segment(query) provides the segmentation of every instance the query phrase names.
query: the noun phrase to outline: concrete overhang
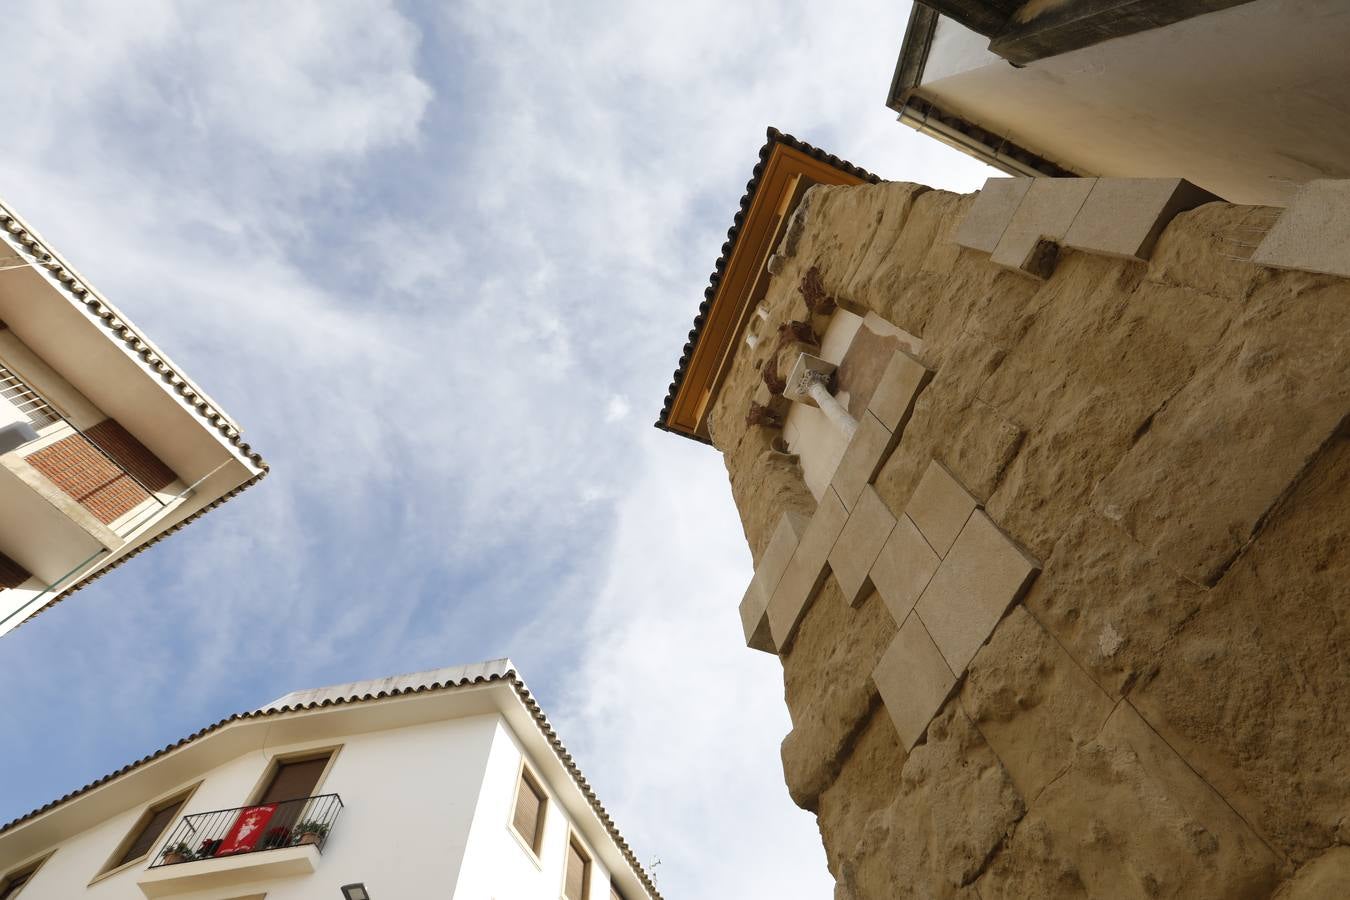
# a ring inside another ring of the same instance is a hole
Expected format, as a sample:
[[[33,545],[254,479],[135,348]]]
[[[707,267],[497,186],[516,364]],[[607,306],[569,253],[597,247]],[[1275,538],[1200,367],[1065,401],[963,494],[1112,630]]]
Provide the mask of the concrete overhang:
[[[1287,206],[1298,185],[1314,179],[1350,177],[1350,79],[1345,78],[1342,49],[1350,39],[1350,7],[1335,0],[1254,0],[1219,10],[1200,2],[1201,14],[1015,66],[991,51],[988,38],[916,4],[887,102],[906,123],[1011,174],[1076,175],[1115,177],[1181,177],[1233,203]]]

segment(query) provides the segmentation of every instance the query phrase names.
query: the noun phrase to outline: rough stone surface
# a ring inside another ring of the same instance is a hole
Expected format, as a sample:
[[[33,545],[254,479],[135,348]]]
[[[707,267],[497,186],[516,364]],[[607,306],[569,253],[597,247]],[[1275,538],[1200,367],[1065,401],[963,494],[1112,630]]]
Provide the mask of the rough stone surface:
[[[865,837],[867,824],[872,815],[886,809],[900,790],[903,766],[907,755],[884,708],[874,705],[851,750],[849,765],[829,787],[820,793],[817,813],[821,835],[830,835],[832,839],[826,842],[828,864],[833,875],[839,879],[846,859],[840,851],[857,847]]]
[[[999,529],[985,513],[977,511],[972,514],[918,601],[916,610],[953,671],[961,674],[1007,610],[1023,593],[1039,569],[1039,565]]]
[[[1350,897],[1350,846],[1335,847],[1301,867],[1293,877],[1284,883],[1274,896],[1272,900],[1325,900]]]
[[[870,575],[873,564],[890,536],[896,524],[895,516],[869,485],[864,488],[829,556],[830,567],[839,585],[845,600],[851,605],[856,605],[873,587]]]
[[[942,561],[907,515],[901,514],[894,529],[873,564],[869,578],[897,623],[903,622],[913,608]]]
[[[800,634],[783,660],[786,697],[794,726],[782,743],[782,763],[792,800],[804,809],[815,810],[819,793],[832,783],[843,765],[856,732],[864,724],[873,705],[881,705],[869,676],[897,630],[887,611],[875,593],[853,610],[844,602],[832,577],[804,617]]]
[[[1072,764],[1044,789],[977,887],[983,900],[1022,900],[1026,898],[1140,898],[1253,900],[1268,897],[1276,876],[1277,858],[1211,788],[1198,778],[1125,701],[1110,716],[1100,734],[1077,754]]]
[[[1277,220],[1273,209],[1208,203],[1172,217],[1145,263],[1063,248],[1044,281],[1027,278],[954,240],[976,197],[892,185],[812,189],[811,215],[792,257],[768,285],[762,334],[807,314],[796,288],[807,267],[818,266],[826,289],[848,310],[878,316],[920,340],[915,357],[933,373],[872,485],[891,510],[901,512],[936,459],[1009,536],[1045,564],[1043,573],[1000,623],[909,757],[878,734],[895,731],[870,677],[898,629],[880,589],[851,610],[829,577],[781,657],[794,729],[782,745],[785,776],[796,802],[818,811],[821,834],[840,898],[1150,897],[1305,898],[1332,890],[1350,834],[1349,664],[1350,454],[1344,448],[1350,283],[1331,276],[1257,266],[1244,258]],[[782,512],[815,509],[795,457],[774,451],[770,430],[743,424],[770,347],[739,347],[709,416],[712,438],[724,456],[752,554],[761,559]],[[1087,678],[1115,704],[1106,726],[1091,730],[1104,705]]]
[[[1220,199],[1181,178],[1098,178],[1063,239],[1064,246],[1085,251],[1142,260],[1150,256],[1159,235],[1175,214]]]
[[[1191,621],[1157,655],[1154,669],[1130,695],[1139,709],[1210,783],[1278,849],[1300,863],[1336,843],[1350,843],[1350,706],[1350,534],[1350,437],[1340,437],[1317,462],[1273,516],[1267,532],[1210,593]]]
[[[1118,522],[1142,544],[1158,551],[1174,570],[1201,585],[1212,585],[1252,539],[1271,507],[1350,415],[1350,331],[1345,330],[1345,307],[1331,298],[1344,290],[1343,284],[1327,282],[1290,296],[1287,290],[1268,284],[1257,289],[1240,317],[1229,327],[1215,353],[1153,418],[1147,432],[1098,487],[1093,505],[1108,518]],[[1327,335],[1341,335],[1340,341],[1327,341]]]
[[[980,650],[971,663],[961,694],[961,704],[1007,769],[1022,797],[1032,804],[1046,786],[1068,767],[1080,748],[1096,736],[1113,708],[1113,702],[1025,609],[1018,607],[999,625],[989,643]]]
[[[945,900],[974,900],[979,896],[970,889],[1023,814],[1024,806],[1004,768],[956,703],[950,703],[930,725],[927,741],[914,749],[904,761],[899,792],[888,807],[872,814],[865,822],[863,841],[843,857],[841,880],[858,900],[889,900],[893,898],[941,898]]]

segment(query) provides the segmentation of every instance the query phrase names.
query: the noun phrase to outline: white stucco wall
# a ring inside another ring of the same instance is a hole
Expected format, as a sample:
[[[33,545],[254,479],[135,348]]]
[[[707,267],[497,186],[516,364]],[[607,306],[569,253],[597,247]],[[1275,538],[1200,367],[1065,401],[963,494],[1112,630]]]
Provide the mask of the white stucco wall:
[[[509,827],[523,750],[508,729],[499,724],[494,733],[492,749],[481,785],[478,806],[481,811],[474,821],[469,836],[469,847],[454,896],[458,900],[511,900],[515,898],[557,900],[562,894],[566,846],[571,832],[569,819],[561,808],[558,793],[545,784],[548,796],[541,852],[537,861]],[[592,860],[589,900],[609,900],[609,876],[590,845],[579,837]]]
[[[183,814],[241,806],[249,799],[275,756],[340,744],[338,756],[315,793],[338,793],[344,805],[314,873],[184,895],[196,900],[229,900],[265,893],[267,900],[340,900],[340,885],[363,881],[374,900],[439,898],[468,900],[558,900],[568,823],[557,802],[550,802],[542,860],[537,865],[508,830],[521,751],[503,717],[492,714],[352,735],[340,740],[280,745],[239,757],[204,773],[186,773],[180,788],[202,780]],[[78,896],[106,900],[144,900],[137,882],[150,860],[90,884],[145,808],[139,805],[63,842],[22,893],[22,900],[69,900]],[[607,900],[608,875],[596,861],[593,871],[591,898]],[[0,859],[0,872],[11,870],[21,860]],[[556,797],[554,786],[543,780],[552,800]],[[151,853],[157,855],[167,833]]]

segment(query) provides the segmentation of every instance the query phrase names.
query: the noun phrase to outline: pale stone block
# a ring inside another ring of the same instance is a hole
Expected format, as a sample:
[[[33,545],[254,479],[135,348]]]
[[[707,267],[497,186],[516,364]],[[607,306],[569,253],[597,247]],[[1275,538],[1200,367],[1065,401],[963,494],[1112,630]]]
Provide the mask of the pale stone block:
[[[1046,260],[1040,254],[1042,241],[1049,241],[1058,244],[1067,233],[1096,182],[1096,178],[1036,178],[1027,191],[991,256],[994,263],[1042,278],[1047,277],[1053,264],[1053,256]]]
[[[796,513],[786,512],[781,515],[779,522],[762,556],[740,605],[740,612],[747,646],[767,652],[774,652],[767,617],[768,604],[796,549],[809,519]]]
[[[1251,258],[1252,262],[1263,266],[1301,270],[1350,278],[1350,180],[1314,180],[1305,184],[1262,241]]]
[[[924,538],[908,515],[900,514],[895,526],[872,566],[870,580],[897,623],[903,622],[915,605],[941,563],[941,559]]]
[[[910,499],[905,511],[930,545],[940,557],[945,556],[973,511],[979,506],[978,501],[935,459],[929,465]]]
[[[902,350],[894,352],[873,393],[867,409],[875,416],[880,423],[894,433],[901,431],[911,412],[918,395],[931,379],[934,373],[912,356]]]
[[[865,411],[858,421],[858,427],[832,477],[831,485],[847,509],[852,509],[865,486],[871,482],[888,457],[894,445],[894,435],[872,413]]]
[[[994,177],[988,179],[958,228],[954,241],[959,245],[988,253],[993,253],[1034,179],[1027,177],[1014,178]]]
[[[872,486],[864,487],[829,556],[830,567],[847,602],[856,606],[872,589],[870,571],[896,524],[896,518]]]
[[[984,512],[976,511],[971,516],[917,603],[916,610],[954,672],[963,672],[982,644],[987,640],[1002,617],[1027,588],[1039,570],[1039,564],[1002,532]]]
[[[957,679],[918,616],[910,615],[901,626],[891,644],[872,673],[872,678],[906,751],[911,750],[923,735],[928,725],[956,686]]]
[[[1221,199],[1181,178],[1098,178],[1062,241],[1064,246],[1093,253],[1144,260],[1150,257],[1159,236],[1176,214]]]
[[[848,512],[833,491],[827,488],[803,534],[768,604],[770,637],[777,652],[785,652],[804,612],[824,581],[827,574],[828,557],[848,517]]]

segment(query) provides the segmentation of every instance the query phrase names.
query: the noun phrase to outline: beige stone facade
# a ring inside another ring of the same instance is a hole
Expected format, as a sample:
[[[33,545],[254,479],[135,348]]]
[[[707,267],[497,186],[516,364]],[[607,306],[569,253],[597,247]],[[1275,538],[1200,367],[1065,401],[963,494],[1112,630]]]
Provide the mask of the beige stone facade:
[[[812,267],[843,313],[883,320],[915,340],[871,336],[837,374],[859,429],[818,502],[773,421],[746,419],[769,371],[787,372],[799,345],[738,344],[708,417],[758,569],[741,609],[749,644],[780,655],[793,728],[781,747],[786,782],[795,802],[816,814],[839,898],[1312,898],[1350,896],[1350,332],[1350,280],[1251,260],[1278,217],[1270,209],[1223,204],[1172,180],[1002,183],[983,195],[960,196],[904,183],[812,187],[793,253],[773,260],[764,333],[795,319],[825,335],[831,315],[808,311],[801,285]]]

